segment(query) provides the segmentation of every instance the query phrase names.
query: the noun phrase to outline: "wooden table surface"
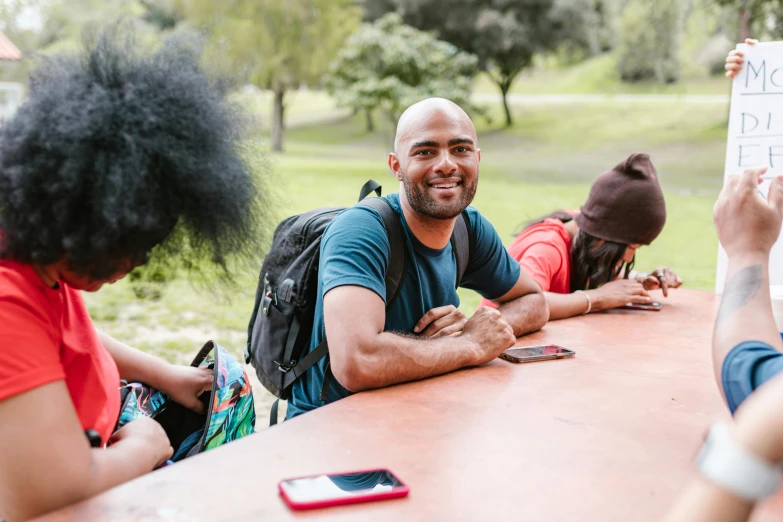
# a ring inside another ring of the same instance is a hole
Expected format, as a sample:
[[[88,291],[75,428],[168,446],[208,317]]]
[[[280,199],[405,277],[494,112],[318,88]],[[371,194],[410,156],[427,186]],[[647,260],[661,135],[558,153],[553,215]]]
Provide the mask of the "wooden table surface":
[[[541,332],[518,340],[518,347],[550,341],[577,351],[574,359],[514,365],[501,360],[436,378],[355,395],[260,433],[155,472],[40,520],[49,522],[80,521],[202,522],[310,519],[361,521],[475,521],[498,520],[543,521],[658,521],[693,476],[693,458],[712,419],[729,417],[712,376],[710,338],[718,300],[713,294],[680,289],[665,301],[662,312],[616,311],[550,323]],[[378,468],[388,467],[410,486],[409,498],[305,512],[291,512],[278,496],[279,479],[311,474]],[[764,522],[783,518],[783,499],[780,495],[756,512],[755,520]]]

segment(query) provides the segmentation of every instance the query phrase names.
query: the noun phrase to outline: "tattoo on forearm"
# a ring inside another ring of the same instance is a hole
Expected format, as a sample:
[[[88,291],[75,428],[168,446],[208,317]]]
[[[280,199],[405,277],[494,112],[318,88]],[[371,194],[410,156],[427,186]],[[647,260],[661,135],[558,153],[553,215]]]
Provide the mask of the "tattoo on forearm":
[[[762,284],[763,278],[763,269],[762,265],[755,265],[743,269],[732,276],[727,282],[716,322],[716,327],[733,315],[741,308],[747,304],[752,298],[756,296]]]

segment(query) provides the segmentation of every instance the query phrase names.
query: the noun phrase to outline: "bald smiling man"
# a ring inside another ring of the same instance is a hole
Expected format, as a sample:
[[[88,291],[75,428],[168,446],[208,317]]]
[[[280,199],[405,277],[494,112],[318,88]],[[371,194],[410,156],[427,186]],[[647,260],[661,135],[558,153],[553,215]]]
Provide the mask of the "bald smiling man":
[[[465,367],[480,365],[497,357],[501,352],[515,344],[516,337],[539,329],[548,321],[548,308],[540,288],[507,252],[492,225],[475,209],[469,206],[477,192],[480,155],[475,127],[466,113],[457,105],[445,99],[431,98],[410,106],[399,119],[394,152],[389,154],[388,166],[400,183],[400,193],[384,196],[400,218],[408,250],[403,283],[394,301],[386,309],[385,276],[391,251],[381,215],[372,208],[361,206],[350,207],[333,220],[322,236],[317,300],[310,351],[328,337],[330,355],[311,368],[294,385],[287,412],[287,419],[360,391],[431,377]],[[472,289],[499,305],[498,309],[481,307],[468,321],[458,309],[459,299],[455,288],[457,266],[450,239],[457,219],[465,209],[476,241],[460,286]],[[333,378],[326,379],[326,402],[319,400],[328,366]]]

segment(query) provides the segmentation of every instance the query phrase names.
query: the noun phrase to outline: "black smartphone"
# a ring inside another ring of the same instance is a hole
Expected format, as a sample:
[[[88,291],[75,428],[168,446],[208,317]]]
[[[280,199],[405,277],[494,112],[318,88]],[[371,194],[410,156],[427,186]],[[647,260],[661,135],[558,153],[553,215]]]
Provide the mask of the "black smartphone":
[[[629,303],[624,306],[625,309],[639,310],[654,311],[660,311],[663,305],[659,302],[653,302],[651,303]]]
[[[499,357],[510,362],[517,363],[521,363],[555,359],[569,358],[575,356],[575,352],[557,345],[538,345],[521,348],[515,348],[509,349],[501,353]]]

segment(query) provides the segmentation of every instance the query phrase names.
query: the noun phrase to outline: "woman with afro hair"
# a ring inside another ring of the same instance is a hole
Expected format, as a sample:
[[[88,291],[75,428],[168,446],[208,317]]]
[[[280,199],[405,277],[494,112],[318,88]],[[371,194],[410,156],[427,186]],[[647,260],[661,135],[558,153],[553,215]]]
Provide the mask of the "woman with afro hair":
[[[155,52],[138,53],[131,34],[115,27],[101,34],[81,55],[47,57],[30,78],[29,98],[0,130],[0,442],[0,520],[18,522],[78,501],[156,469],[172,455],[172,448],[161,426],[143,417],[112,433],[119,414],[119,379],[143,382],[168,394],[175,401],[196,411],[204,411],[198,396],[211,389],[212,371],[172,365],[132,348],[95,329],[79,291],[94,291],[118,280],[152,256],[176,254],[191,266],[217,265],[227,275],[227,259],[242,259],[258,238],[260,189],[243,153],[237,115],[199,66],[196,48],[184,40],[170,40]]]

